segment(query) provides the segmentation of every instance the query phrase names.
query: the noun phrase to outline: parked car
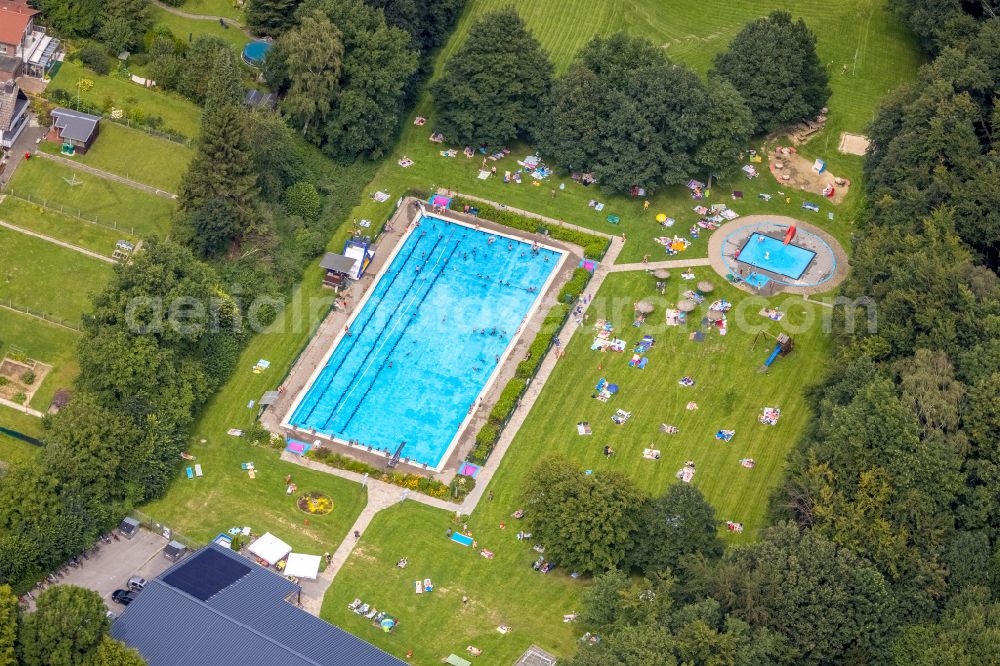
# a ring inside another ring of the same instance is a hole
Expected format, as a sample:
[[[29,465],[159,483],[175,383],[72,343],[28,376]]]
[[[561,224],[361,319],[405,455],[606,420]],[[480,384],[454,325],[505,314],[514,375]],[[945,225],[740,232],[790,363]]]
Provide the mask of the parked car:
[[[128,580],[127,587],[128,589],[135,592],[141,592],[144,588],[147,583],[146,579],[139,576],[133,576]]]
[[[133,591],[122,589],[117,589],[112,594],[112,600],[120,604],[127,606],[138,596],[138,593]]]

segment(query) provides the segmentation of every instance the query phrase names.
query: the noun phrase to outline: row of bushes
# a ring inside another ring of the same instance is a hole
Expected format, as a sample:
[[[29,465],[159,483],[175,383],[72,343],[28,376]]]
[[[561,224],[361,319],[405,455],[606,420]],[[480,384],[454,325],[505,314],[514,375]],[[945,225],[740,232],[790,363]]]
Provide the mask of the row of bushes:
[[[335,452],[325,447],[318,447],[310,450],[305,456],[310,459],[335,468],[366,474],[371,478],[412,490],[418,491],[432,497],[443,498],[450,496],[456,499],[461,499],[475,487],[475,479],[457,474],[449,486],[438,480],[417,474],[384,470]]]
[[[454,209],[461,210],[466,206],[477,208],[479,217],[508,227],[531,233],[542,233],[554,239],[580,246],[586,258],[596,260],[600,259],[606,251],[610,241],[604,237],[557,225],[548,224],[540,220],[523,216],[508,210],[502,210],[487,204],[477,201],[466,200],[456,196],[451,203]]]

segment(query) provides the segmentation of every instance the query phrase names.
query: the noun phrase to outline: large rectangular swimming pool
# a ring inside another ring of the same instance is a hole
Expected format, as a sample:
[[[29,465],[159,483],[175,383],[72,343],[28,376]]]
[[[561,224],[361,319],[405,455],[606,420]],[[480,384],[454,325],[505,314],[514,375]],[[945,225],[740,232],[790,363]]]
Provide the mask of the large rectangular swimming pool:
[[[562,253],[425,215],[407,237],[349,325],[349,334],[342,334],[293,407],[288,424],[391,454],[405,441],[401,456],[436,469],[442,467],[460,430],[510,348],[563,258]]]
[[[738,260],[760,269],[768,271],[796,280],[800,278],[817,254],[812,251],[790,243],[786,245],[779,239],[756,232],[748,238],[738,255]]]

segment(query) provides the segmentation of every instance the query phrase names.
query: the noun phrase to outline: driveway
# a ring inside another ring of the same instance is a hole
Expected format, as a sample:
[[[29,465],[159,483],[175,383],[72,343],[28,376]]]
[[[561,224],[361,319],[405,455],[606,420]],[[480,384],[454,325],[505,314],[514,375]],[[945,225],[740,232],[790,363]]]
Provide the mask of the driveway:
[[[109,609],[119,614],[125,607],[111,601],[111,594],[116,589],[123,588],[131,576],[138,575],[149,580],[157,576],[173,564],[163,556],[162,551],[168,541],[160,535],[142,528],[131,540],[121,537],[110,544],[101,543],[98,553],[86,559],[80,558],[82,565],[77,568],[73,568],[60,580],[58,584],[68,584],[95,590],[101,595]]]

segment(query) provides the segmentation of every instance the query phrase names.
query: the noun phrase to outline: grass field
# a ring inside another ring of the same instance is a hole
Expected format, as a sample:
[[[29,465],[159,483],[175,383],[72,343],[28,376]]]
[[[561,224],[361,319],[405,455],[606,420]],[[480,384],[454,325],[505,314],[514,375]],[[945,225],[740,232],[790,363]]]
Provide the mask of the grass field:
[[[190,35],[210,34],[221,38],[229,44],[239,53],[250,40],[243,32],[236,28],[229,26],[225,27],[216,21],[186,18],[172,14],[158,7],[150,5],[150,13],[155,25],[166,27],[177,37],[184,41],[188,41]],[[202,13],[189,10],[186,6],[183,10],[193,13]],[[227,14],[217,14],[223,16]]]
[[[81,335],[77,332],[24,315],[0,309],[0,359],[13,347],[18,349],[30,358],[52,366],[51,370],[37,389],[28,406],[43,412],[48,408],[55,392],[62,388],[71,389],[73,380],[78,372],[79,368],[76,358],[76,347]],[[4,420],[0,417],[0,426]]]
[[[180,9],[187,13],[214,16],[222,16],[232,18],[242,22],[244,19],[242,9],[236,8],[231,0],[185,0]]]
[[[114,226],[135,235],[155,234],[164,235],[168,232],[175,205],[172,200],[151,194],[41,158],[21,162],[7,189],[19,196],[31,199],[48,207],[61,210],[69,214],[98,220],[104,224]],[[65,179],[80,183],[71,186]]]
[[[836,5],[817,2],[709,2],[657,3],[634,0],[611,3],[598,0],[573,0],[555,5],[523,0],[481,0],[470,2],[453,36],[436,61],[439,75],[445,60],[458,49],[475,19],[484,13],[513,3],[561,72],[567,68],[580,47],[595,35],[624,29],[664,45],[669,55],[705,74],[713,58],[749,19],[783,7],[804,18],[817,34],[821,59],[829,65],[832,92],[828,127],[800,150],[805,156],[825,158],[832,173],[860,182],[862,158],[837,154],[840,131],[862,132],[873,116],[876,101],[888,91],[913,77],[921,58],[914,42],[898,21],[873,0],[854,0]],[[651,208],[644,213],[641,199],[607,195],[593,187],[585,188],[559,174],[535,188],[527,178],[523,184],[504,184],[500,178],[476,179],[482,158],[443,158],[437,152],[446,146],[429,142],[435,111],[430,95],[424,94],[414,114],[430,119],[423,128],[407,124],[392,159],[385,162],[370,187],[396,195],[409,187],[427,190],[437,186],[482,197],[609,233],[627,233],[630,240],[618,261],[635,262],[645,254],[662,259],[663,251],[652,239],[666,232],[654,222],[655,214],[662,211],[679,222],[668,234],[686,235],[687,228],[697,220],[688,191],[678,185],[651,196]],[[765,170],[754,182],[739,176],[717,184],[707,202],[725,201],[741,214],[800,212],[803,201],[821,203],[821,215],[805,212],[844,242],[850,236],[850,225],[861,205],[860,187],[854,187],[844,202],[836,206],[811,193],[788,189],[791,206],[779,202],[780,196],[767,203],[755,198],[758,192],[774,194],[782,189]],[[527,145],[511,145],[512,155],[495,163],[500,174],[518,169],[516,161],[533,152]],[[358,218],[372,217],[376,204],[366,200],[355,213]],[[705,256],[704,237],[680,256]],[[607,204],[600,214],[586,206],[591,198]],[[405,170],[395,163],[404,154],[417,163]],[[730,192],[743,190],[747,198],[733,203]],[[620,225],[608,224],[607,215],[620,216]],[[826,220],[827,212],[834,212],[834,222]]]
[[[86,153],[78,153],[69,159],[174,193],[178,191],[181,180],[194,153],[194,148],[154,136],[140,130],[130,128],[120,124],[106,121],[102,123],[99,136]],[[40,144],[41,150],[54,154],[60,154],[61,146],[47,141]]]
[[[110,257],[118,240],[137,240],[135,236],[115,229],[77,219],[12,196],[6,196],[0,204],[0,219],[10,223]]]
[[[32,461],[41,449],[17,438],[0,432],[0,475],[8,465]],[[0,407],[0,427],[5,427],[30,436],[40,437],[42,433],[41,420],[35,417],[25,415],[6,407]]]
[[[687,340],[709,303],[693,313],[688,327],[667,327],[662,324],[663,301],[675,302],[680,292],[694,284],[672,278],[672,289],[663,298],[654,292],[654,279],[642,271],[610,275],[591,306],[590,323],[603,316],[617,323],[616,333],[632,344],[647,333],[657,339],[644,371],[627,366],[632,354],[591,352],[592,329],[585,327],[574,336],[490,485],[494,500],[481,502],[467,522],[480,543],[497,554],[490,562],[443,538],[444,530],[454,526],[449,514],[409,503],[377,517],[328,594],[322,616],[400,655],[413,648],[419,663],[430,663],[471,644],[484,649],[496,663],[510,663],[532,642],[565,657],[574,652],[573,626],[562,624],[561,615],[578,607],[582,584],[559,569],[543,577],[529,567],[538,554],[515,538],[516,522],[510,519],[530,471],[543,456],[557,453],[575,460],[585,469],[622,471],[652,496],[662,493],[688,459],[696,463],[694,482],[717,510],[717,519],[743,522],[745,533],[733,536],[720,526],[720,532],[729,542],[747,542],[764,523],[768,496],[780,482],[787,453],[804,429],[808,416],[801,390],[819,378],[829,347],[821,325],[823,309],[791,296],[773,300],[788,313],[782,322],[773,322],[757,313],[766,302],[720,284],[712,295],[735,303],[727,336],[707,332],[704,344]],[[401,624],[392,636],[372,635],[344,606],[356,596],[400,616]],[[760,330],[775,334],[783,329],[792,332],[796,351],[776,361],[767,375],[756,372],[774,346],[772,337],[755,341]],[[643,327],[632,328],[632,304],[643,297],[659,306]],[[606,404],[590,398],[601,377],[620,385],[620,392]],[[439,587],[432,596],[416,597],[411,586],[415,577],[431,577]],[[776,427],[762,425],[756,419],[763,406],[780,406],[783,415]],[[624,426],[615,425],[609,417],[619,408],[633,413]],[[575,423],[589,421],[594,435],[580,438]],[[737,430],[728,444],[714,439],[719,429]],[[642,450],[647,447],[661,450],[660,461],[643,459]],[[396,571],[395,561],[408,556],[413,573]],[[694,388],[681,388],[676,381],[687,374],[697,380]],[[494,630],[500,622],[514,626],[514,633],[505,637]],[[660,433],[661,422],[679,427],[678,435]],[[740,458],[754,458],[755,469],[742,468]],[[707,269],[695,269],[696,277],[714,279]],[[463,594],[474,600],[471,608],[461,608]],[[606,443],[616,451],[610,459],[602,454]],[[698,410],[686,410],[688,401],[697,401]]]
[[[199,131],[201,111],[197,105],[179,95],[148,89],[113,75],[99,75],[77,63],[68,60],[63,62],[58,72],[49,85],[50,90],[63,89],[76,98],[78,91],[78,81],[85,79],[92,81],[95,85],[89,90],[80,92],[81,99],[87,103],[101,108],[109,97],[116,107],[128,106],[141,108],[148,116],[158,116],[162,119],[164,127],[190,138],[196,137]]]
[[[0,302],[10,300],[15,304],[78,324],[83,313],[89,309],[89,295],[101,289],[111,277],[112,265],[37,238],[31,237],[0,227]]]

